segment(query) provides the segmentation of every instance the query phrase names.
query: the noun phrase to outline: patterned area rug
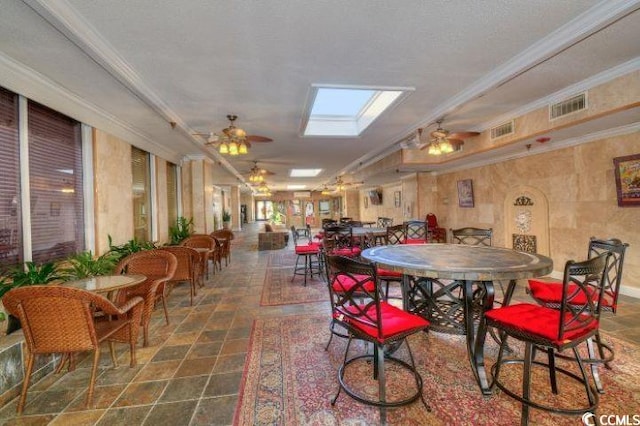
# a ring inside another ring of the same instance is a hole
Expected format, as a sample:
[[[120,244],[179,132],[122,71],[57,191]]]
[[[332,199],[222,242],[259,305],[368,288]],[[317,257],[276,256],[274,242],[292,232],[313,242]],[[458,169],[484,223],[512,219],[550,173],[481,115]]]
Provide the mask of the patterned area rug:
[[[346,340],[335,337],[328,351],[323,350],[328,338],[328,316],[311,315],[259,319],[255,321],[244,373],[241,396],[237,406],[234,425],[260,425],[275,424],[298,425],[376,425],[380,423],[379,409],[358,403],[342,392],[335,406],[329,404],[338,389],[337,371],[344,355]],[[520,423],[520,404],[499,391],[488,399],[482,396],[472,377],[462,336],[452,336],[435,333],[421,334],[411,337],[411,347],[424,383],[424,397],[433,409],[429,413],[420,402],[387,411],[387,424],[404,425],[511,425]],[[606,393],[600,397],[598,414],[631,415],[640,413],[640,351],[636,346],[607,337],[607,341],[613,344],[616,351],[616,359],[612,370],[600,369]],[[546,372],[534,368],[533,391],[543,399],[555,399],[563,403],[563,398],[584,394],[584,389],[560,378],[560,397],[553,397],[548,390],[548,377]],[[530,423],[537,425],[582,425],[579,416],[569,417],[531,410]],[[371,366],[363,362],[351,371],[348,380],[362,383],[362,389],[375,391],[377,384],[370,379]],[[387,373],[392,396],[397,396],[410,382],[405,376],[393,382],[395,375],[392,366]],[[516,382],[521,376],[521,369],[514,367],[500,374],[507,383]],[[487,346],[487,362],[491,366],[497,353],[497,346],[493,343]],[[364,346],[355,342],[350,350],[351,355],[362,353]],[[408,359],[402,349],[398,352],[400,359]]]
[[[270,254],[266,270],[265,278],[261,300],[261,306],[272,306],[292,304],[296,304],[329,301],[329,296],[327,286],[316,274],[313,279],[307,277],[307,286],[304,286],[304,276],[298,275],[292,280],[296,257],[293,251],[285,250],[271,252]],[[302,265],[303,260],[299,261]]]

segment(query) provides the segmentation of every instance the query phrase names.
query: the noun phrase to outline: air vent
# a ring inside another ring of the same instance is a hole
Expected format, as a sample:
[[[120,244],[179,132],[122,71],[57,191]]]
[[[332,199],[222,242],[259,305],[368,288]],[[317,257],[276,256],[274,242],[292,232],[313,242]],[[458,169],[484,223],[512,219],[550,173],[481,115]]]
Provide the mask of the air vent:
[[[491,139],[496,139],[508,135],[515,133],[515,125],[513,120],[494,127],[490,131],[490,135]]]
[[[551,120],[555,119],[583,110],[587,109],[587,101],[586,92],[566,100],[550,105],[550,118]]]

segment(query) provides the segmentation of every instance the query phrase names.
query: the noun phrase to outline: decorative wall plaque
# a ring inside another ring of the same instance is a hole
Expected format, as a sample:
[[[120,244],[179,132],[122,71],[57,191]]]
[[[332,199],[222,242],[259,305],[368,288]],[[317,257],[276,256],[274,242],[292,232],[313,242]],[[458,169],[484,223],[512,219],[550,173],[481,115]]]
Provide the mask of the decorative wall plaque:
[[[536,236],[534,235],[513,234],[513,249],[519,251],[530,253],[537,253],[537,249]]]
[[[521,210],[516,213],[515,221],[517,230],[523,234],[525,234],[530,231],[531,227],[532,215],[531,211],[527,210]]]

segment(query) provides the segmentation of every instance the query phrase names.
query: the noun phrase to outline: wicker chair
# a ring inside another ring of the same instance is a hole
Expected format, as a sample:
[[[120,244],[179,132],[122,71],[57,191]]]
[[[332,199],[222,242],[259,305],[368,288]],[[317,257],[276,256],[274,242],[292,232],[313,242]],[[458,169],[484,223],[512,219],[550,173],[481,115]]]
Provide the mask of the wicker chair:
[[[171,285],[186,281],[190,283],[190,305],[193,305],[193,297],[197,294],[196,287],[196,282],[198,278],[197,274],[197,270],[200,260],[200,254],[193,248],[182,246],[167,246],[160,249],[172,253],[176,258],[178,262],[174,277],[166,284]]]
[[[201,270],[201,276],[206,276],[207,280],[209,277],[209,260],[213,258],[213,254],[216,249],[216,245],[215,241],[211,236],[203,234],[194,234],[184,239],[180,244],[181,246],[185,246],[197,249],[208,249],[208,251],[201,253],[201,262],[200,266]],[[203,286],[202,281],[200,286]],[[214,273],[215,271],[215,264],[214,266]]]
[[[222,260],[224,253],[224,246],[223,242],[219,239],[215,237],[210,237],[214,239],[215,246],[215,250],[211,254],[211,259],[213,267],[214,273],[217,267],[217,271],[222,271]]]
[[[49,285],[38,285],[12,289],[4,296],[3,303],[8,312],[17,317],[21,322],[27,347],[25,376],[17,409],[18,414],[22,413],[24,406],[36,355],[58,353],[70,354],[93,350],[93,363],[86,401],[87,408],[92,404],[97,369],[100,356],[100,343],[106,341],[110,343],[111,358],[117,367],[113,342],[121,342],[128,343],[130,348],[130,367],[136,366],[135,346],[138,335],[138,329],[143,309],[143,300],[139,297],[130,298],[124,305],[117,306],[101,295],[80,289]],[[94,313],[96,309],[112,317],[110,321],[102,321],[94,322]],[[62,360],[57,370],[61,371],[63,364]],[[75,363],[70,362],[71,369]]]
[[[167,251],[158,249],[151,249],[134,253],[122,259],[115,268],[115,273],[143,274],[148,278],[140,284],[121,290],[118,295],[118,300],[124,300],[132,296],[141,296],[144,300],[144,309],[141,322],[143,329],[143,346],[148,346],[149,340],[149,326],[151,315],[156,303],[157,299],[162,299],[165,317],[168,326],[169,322],[165,293],[165,283],[172,279],[176,271],[178,262],[175,256],[171,253]]]
[[[223,251],[222,256],[225,260],[225,266],[228,266],[229,263],[231,263],[231,242],[234,238],[234,233],[230,230],[221,229],[211,233],[210,236],[220,239],[223,243]]]

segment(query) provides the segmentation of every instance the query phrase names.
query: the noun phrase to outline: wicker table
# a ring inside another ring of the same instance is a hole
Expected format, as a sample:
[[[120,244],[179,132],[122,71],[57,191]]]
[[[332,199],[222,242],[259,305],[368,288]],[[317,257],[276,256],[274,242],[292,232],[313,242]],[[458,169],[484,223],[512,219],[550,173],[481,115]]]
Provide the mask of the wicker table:
[[[423,244],[419,245],[391,245],[371,248],[363,251],[361,256],[368,260],[381,264],[386,268],[403,273],[403,300],[405,308],[426,316],[430,313],[421,311],[432,306],[424,298],[428,298],[428,292],[424,292],[420,285],[431,280],[448,279],[459,283],[463,294],[464,324],[468,355],[475,378],[483,394],[490,395],[491,393],[484,363],[484,349],[485,335],[476,335],[473,311],[474,294],[481,294],[482,307],[479,314],[483,315],[484,311],[492,308],[494,301],[494,281],[509,280],[509,285],[505,295],[505,301],[509,301],[516,284],[516,280],[545,275],[552,271],[553,263],[550,258],[540,255],[521,252],[506,248],[473,246],[453,244]],[[418,303],[411,299],[418,293],[422,300]]]

